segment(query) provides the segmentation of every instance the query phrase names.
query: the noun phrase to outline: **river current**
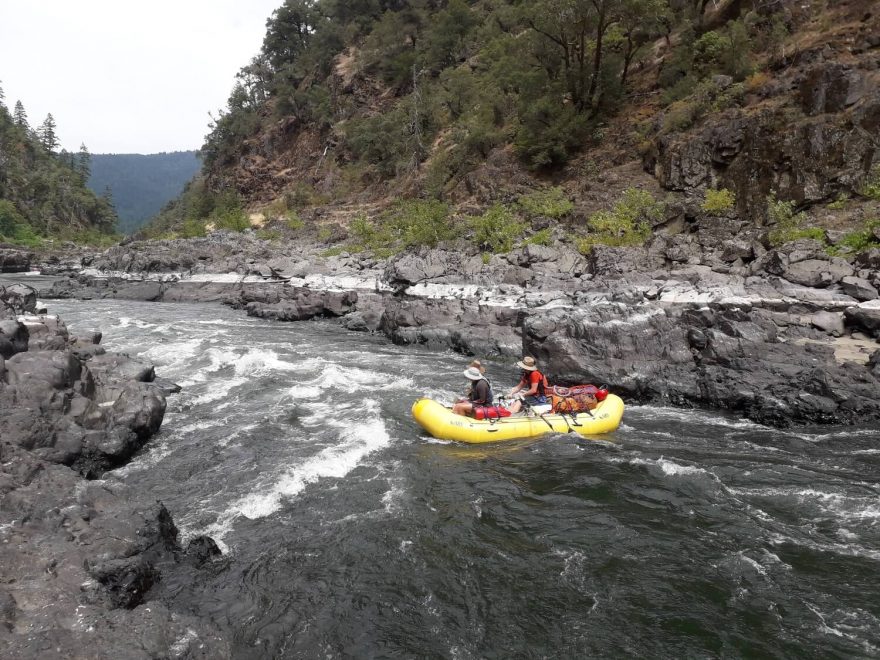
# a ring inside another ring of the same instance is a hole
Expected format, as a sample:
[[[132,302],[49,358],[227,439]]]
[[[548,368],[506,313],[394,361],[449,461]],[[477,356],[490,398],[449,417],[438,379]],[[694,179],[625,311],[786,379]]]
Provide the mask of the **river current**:
[[[620,430],[596,442],[569,434],[488,446],[466,446],[429,439],[410,418],[410,405],[421,394],[449,401],[465,386],[461,373],[467,361],[459,355],[391,345],[384,337],[352,333],[327,320],[286,324],[253,319],[221,306],[113,301],[48,301],[49,312],[61,314],[73,332],[102,329],[106,348],[151,359],[159,374],[184,386],[171,398],[162,430],[129,465],[104,477],[126,482],[139,497],[164,501],[185,538],[208,533],[220,543],[227,557],[188,579],[166,580],[159,589],[177,608],[210,618],[227,633],[239,658],[294,657],[580,658],[585,657],[880,657],[880,432],[855,428],[784,432],[708,412],[629,406]],[[498,386],[513,384],[514,366],[489,362],[489,375]]]

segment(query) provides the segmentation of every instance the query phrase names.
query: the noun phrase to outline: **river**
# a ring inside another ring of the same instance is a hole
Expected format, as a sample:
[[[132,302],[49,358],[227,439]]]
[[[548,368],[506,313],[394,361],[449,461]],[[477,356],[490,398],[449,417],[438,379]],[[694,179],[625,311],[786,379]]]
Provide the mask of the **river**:
[[[164,501],[185,538],[208,533],[220,543],[228,557],[192,579],[162,583],[161,594],[178,608],[211,618],[232,639],[237,657],[435,657],[441,658],[719,657],[880,657],[880,432],[865,428],[783,432],[709,412],[630,406],[619,431],[598,442],[571,435],[473,448],[426,438],[408,414],[414,398],[424,394],[449,400],[464,387],[462,356],[393,345],[381,336],[352,333],[329,321],[283,324],[254,319],[221,306],[110,301],[48,301],[49,312],[61,314],[73,332],[100,328],[107,348],[150,359],[160,374],[183,385],[183,392],[171,398],[162,430],[129,465],[104,477],[124,481],[144,498]],[[489,375],[498,383],[512,383],[513,366],[489,363]]]

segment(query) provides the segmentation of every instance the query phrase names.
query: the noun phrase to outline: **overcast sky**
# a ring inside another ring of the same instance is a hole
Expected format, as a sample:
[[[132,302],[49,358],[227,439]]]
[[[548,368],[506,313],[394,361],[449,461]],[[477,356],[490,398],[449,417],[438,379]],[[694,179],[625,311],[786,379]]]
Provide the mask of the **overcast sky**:
[[[224,108],[237,73],[260,49],[267,19],[282,0],[0,0],[0,79],[10,111],[18,99],[22,100],[31,126],[38,126],[49,112],[53,113],[62,147],[75,151],[83,141],[92,153],[149,153],[200,148],[210,120],[207,112]]]

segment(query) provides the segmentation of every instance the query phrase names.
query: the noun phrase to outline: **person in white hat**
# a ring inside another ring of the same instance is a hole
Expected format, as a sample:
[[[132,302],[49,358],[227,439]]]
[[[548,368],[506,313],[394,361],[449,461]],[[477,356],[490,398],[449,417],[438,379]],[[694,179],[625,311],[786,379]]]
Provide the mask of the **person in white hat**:
[[[493,397],[491,387],[488,380],[485,377],[480,367],[474,366],[469,366],[463,373],[470,383],[467,394],[467,399],[457,402],[453,407],[453,413],[460,415],[472,416],[474,412],[474,408],[478,406],[491,406],[493,402]]]
[[[512,414],[518,412],[522,409],[523,401],[531,406],[542,406],[548,403],[546,390],[549,386],[547,379],[538,369],[536,361],[533,357],[525,356],[516,364],[521,370],[521,377],[519,383],[510,392],[511,398],[519,393],[519,397],[508,407]]]

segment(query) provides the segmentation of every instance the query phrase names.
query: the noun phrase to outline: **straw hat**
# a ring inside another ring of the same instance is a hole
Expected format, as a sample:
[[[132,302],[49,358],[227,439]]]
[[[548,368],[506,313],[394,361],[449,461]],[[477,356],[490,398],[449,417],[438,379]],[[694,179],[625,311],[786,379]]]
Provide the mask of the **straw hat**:
[[[535,359],[529,356],[525,356],[521,361],[517,362],[517,366],[522,369],[529,371],[533,371],[537,369],[537,365]]]
[[[480,380],[484,377],[478,368],[474,367],[468,367],[462,374],[469,379],[475,381]]]

